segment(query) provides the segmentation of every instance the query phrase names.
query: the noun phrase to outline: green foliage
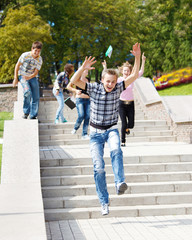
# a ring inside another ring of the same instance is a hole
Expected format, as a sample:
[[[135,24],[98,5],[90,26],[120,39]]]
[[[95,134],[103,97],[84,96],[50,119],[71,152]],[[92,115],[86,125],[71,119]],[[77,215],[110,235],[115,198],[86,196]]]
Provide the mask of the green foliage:
[[[0,83],[7,83],[12,81],[14,72],[14,68],[17,61],[21,54],[26,51],[30,51],[32,43],[37,40],[41,41],[44,43],[53,43],[50,33],[50,26],[44,21],[42,19],[38,14],[33,5],[27,5],[18,9],[12,10],[14,9],[9,9],[7,13],[6,17],[3,22],[3,27],[0,28],[0,53],[1,51],[0,60]]]
[[[73,20],[75,15],[75,20],[72,24],[70,32],[70,46],[65,53],[64,58],[63,57],[65,63],[68,59],[75,60],[83,60],[86,55],[95,56],[98,62],[95,67],[101,66],[101,62],[105,57],[105,53],[110,44],[112,45],[114,50],[111,59],[107,59],[109,65],[113,64],[113,66],[120,64],[127,58],[132,45],[137,39],[137,34],[135,26],[136,25],[135,14],[134,10],[135,10],[133,2],[129,0],[125,3],[119,0],[107,0],[103,1],[97,0],[92,1],[86,0],[80,3],[79,5],[77,0],[72,13],[74,14],[69,17]]]
[[[96,69],[101,68],[101,62],[105,57],[105,53],[109,45],[113,45],[113,53],[111,59],[107,58],[108,66],[113,67],[120,65],[127,59],[132,63],[134,58],[131,59],[129,54],[132,46],[135,42],[140,42],[142,51],[147,57],[144,76],[152,78],[153,74],[158,70],[162,73],[165,73],[185,67],[191,66],[192,58],[192,47],[191,43],[192,35],[192,6],[190,0],[128,0],[124,1],[120,0],[85,0],[80,2],[77,0],[4,0],[0,6],[4,8],[3,16],[4,17],[3,26],[0,22],[0,48],[1,52],[0,61],[0,82],[7,82],[13,77],[13,67],[21,53],[30,49],[32,41],[37,40],[41,40],[44,44],[42,55],[44,60],[43,67],[40,73],[43,82],[49,82],[51,72],[55,66],[57,70],[63,70],[63,66],[67,61],[77,62],[83,60],[86,55],[90,55],[95,56],[97,60]],[[24,13],[23,7],[27,7],[30,2],[32,10],[27,10],[28,14]],[[51,36],[54,42],[51,42]]]
[[[140,10],[140,15],[139,22],[144,26],[142,30],[144,34],[141,37],[141,42],[147,57],[147,65],[145,71],[145,76],[150,76],[151,78],[153,74],[156,70],[160,70],[163,73],[165,73],[185,67],[191,66],[192,58],[191,44],[192,34],[191,27],[192,29],[192,9],[190,0],[168,0],[164,1],[160,0],[147,0],[144,5],[141,4],[138,6]]]

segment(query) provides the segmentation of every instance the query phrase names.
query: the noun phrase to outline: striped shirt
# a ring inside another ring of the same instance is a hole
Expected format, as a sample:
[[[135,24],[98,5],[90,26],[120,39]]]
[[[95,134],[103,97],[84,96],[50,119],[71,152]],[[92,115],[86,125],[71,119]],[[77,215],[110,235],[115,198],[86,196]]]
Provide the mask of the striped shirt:
[[[40,56],[36,58],[33,58],[31,52],[27,52],[23,53],[20,57],[18,61],[23,64],[19,67],[19,72],[18,74],[23,76],[27,76],[33,74],[35,70],[35,69],[40,70],[42,65],[42,57]]]
[[[117,124],[118,120],[119,96],[120,97],[121,92],[125,89],[125,86],[124,81],[120,83],[117,83],[114,89],[110,92],[106,92],[102,83],[86,83],[86,90],[90,97],[90,125],[96,128],[101,129],[107,129],[116,124]]]

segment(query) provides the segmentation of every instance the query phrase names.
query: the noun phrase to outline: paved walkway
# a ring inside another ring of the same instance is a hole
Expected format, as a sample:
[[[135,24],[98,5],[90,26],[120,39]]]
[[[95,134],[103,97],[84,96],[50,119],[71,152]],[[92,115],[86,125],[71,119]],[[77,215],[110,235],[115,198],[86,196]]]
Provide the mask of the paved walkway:
[[[110,213],[108,217],[102,217],[98,219],[80,219],[72,220],[54,221],[46,222],[47,236],[47,240],[150,240],[192,240],[192,215],[162,216],[139,217],[115,218],[110,218]],[[192,154],[192,149],[190,144],[178,142],[160,143],[145,143],[128,143],[126,148],[122,148],[124,156],[136,156],[140,155],[144,156],[153,155],[171,155],[172,153],[177,154]],[[90,156],[88,145],[70,145],[66,146],[49,146],[40,147],[40,153],[41,159],[45,159],[77,158],[85,158]],[[109,150],[106,145],[105,152],[105,156],[109,156]]]
[[[47,232],[47,236],[48,240],[150,240],[192,240],[192,215],[179,215],[177,216],[165,216],[145,217],[131,218],[133,217],[125,218],[110,218],[92,219],[86,220],[88,219],[57,221],[46,223]]]

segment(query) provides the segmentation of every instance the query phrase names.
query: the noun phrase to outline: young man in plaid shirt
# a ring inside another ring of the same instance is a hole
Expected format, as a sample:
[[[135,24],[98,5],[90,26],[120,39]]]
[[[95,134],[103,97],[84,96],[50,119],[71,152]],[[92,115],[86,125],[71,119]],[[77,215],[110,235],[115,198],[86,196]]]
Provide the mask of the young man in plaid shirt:
[[[131,74],[123,81],[117,84],[118,72],[114,69],[106,69],[102,74],[102,79],[101,83],[86,83],[80,80],[81,75],[85,69],[90,70],[95,68],[91,66],[96,62],[94,57],[86,57],[84,62],[71,79],[72,83],[84,90],[89,94],[91,103],[90,110],[91,108],[90,123],[90,147],[94,168],[94,176],[97,194],[101,205],[101,211],[102,215],[106,215],[110,212],[108,208],[109,202],[109,195],[107,189],[105,170],[105,163],[103,158],[105,141],[107,142],[110,150],[110,154],[115,180],[116,191],[118,195],[123,194],[127,189],[127,185],[125,182],[122,151],[120,145],[120,138],[117,125],[118,119],[119,98],[122,91],[126,89],[131,83],[137,79],[140,66],[140,59],[141,53],[140,48],[140,44],[136,43],[133,47],[132,53],[135,57],[134,69]]]

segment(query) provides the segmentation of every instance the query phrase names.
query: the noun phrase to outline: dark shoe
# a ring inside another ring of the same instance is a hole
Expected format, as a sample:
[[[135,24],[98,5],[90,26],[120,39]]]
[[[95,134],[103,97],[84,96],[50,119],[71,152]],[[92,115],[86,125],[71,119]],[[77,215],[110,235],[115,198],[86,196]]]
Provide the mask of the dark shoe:
[[[127,189],[128,187],[126,183],[124,182],[120,182],[122,183],[117,184],[116,189],[117,195],[121,195],[124,194],[124,193]]]
[[[125,143],[121,143],[121,146],[124,147],[126,146]]]
[[[29,115],[28,114],[24,114],[22,117],[23,119],[27,119]]]
[[[129,135],[130,134],[130,130],[128,129],[126,129],[126,134]]]
[[[33,118],[29,118],[32,120],[37,119],[37,117],[31,117]],[[38,122],[39,123],[41,123],[39,119]]]

